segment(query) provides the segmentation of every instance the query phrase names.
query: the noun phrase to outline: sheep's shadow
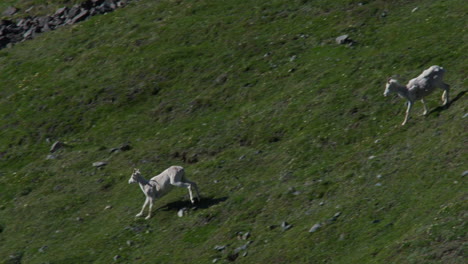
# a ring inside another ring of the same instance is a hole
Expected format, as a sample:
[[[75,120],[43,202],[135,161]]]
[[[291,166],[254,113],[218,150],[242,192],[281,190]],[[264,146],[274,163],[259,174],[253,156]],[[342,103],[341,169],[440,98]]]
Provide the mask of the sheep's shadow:
[[[178,201],[172,202],[158,208],[157,210],[168,211],[177,211],[183,208],[189,208],[206,209],[225,201],[229,198],[227,197],[214,198],[212,197],[201,197],[201,201],[196,201],[194,205],[189,201],[188,200],[184,201]]]
[[[459,93],[458,94],[458,95],[450,101],[449,102],[447,105],[443,106],[439,106],[434,109],[430,111],[428,115],[430,115],[434,113],[439,113],[449,108],[452,104],[460,99],[465,95],[467,91],[463,91]]]

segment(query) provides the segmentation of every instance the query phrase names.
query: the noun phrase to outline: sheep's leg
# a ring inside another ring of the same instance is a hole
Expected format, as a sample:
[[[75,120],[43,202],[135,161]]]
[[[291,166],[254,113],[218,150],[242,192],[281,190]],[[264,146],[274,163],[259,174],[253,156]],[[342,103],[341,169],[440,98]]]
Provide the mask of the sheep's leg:
[[[422,115],[426,115],[428,111],[426,104],[424,100],[425,99],[421,99],[422,104],[423,102],[424,111]]]
[[[192,186],[190,188],[194,187],[193,188],[195,189],[197,197],[197,200],[200,201],[200,197],[198,187],[196,183],[188,180],[186,179],[184,180]]]
[[[413,104],[413,102],[409,101],[408,102],[408,106],[406,112],[405,118],[402,124],[401,124],[402,126],[405,125],[408,119],[409,114]]]
[[[442,95],[442,99],[443,103],[444,106],[448,105],[449,101],[449,95],[450,85],[446,84],[447,83],[442,83],[442,89],[444,89],[444,91]]]
[[[175,182],[171,182],[171,185],[178,187],[187,188],[189,192],[190,200],[192,204],[194,203],[193,196],[191,188],[191,184],[183,182],[177,182],[173,181]]]
[[[154,200],[150,198],[149,201],[149,211],[147,217],[145,217],[145,219],[149,219],[151,218],[153,205]]]
[[[147,197],[140,212],[135,216],[138,217],[142,216],[143,212],[146,207],[147,203],[149,202],[149,198]]]

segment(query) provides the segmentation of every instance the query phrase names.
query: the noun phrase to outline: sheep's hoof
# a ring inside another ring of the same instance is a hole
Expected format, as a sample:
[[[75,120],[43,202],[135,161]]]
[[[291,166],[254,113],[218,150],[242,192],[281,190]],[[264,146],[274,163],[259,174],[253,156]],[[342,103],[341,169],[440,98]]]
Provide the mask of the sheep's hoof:
[[[136,217],[141,217],[143,215],[140,213],[136,215],[134,216]]]
[[[147,220],[151,218],[151,216],[149,215],[146,217],[144,218]]]

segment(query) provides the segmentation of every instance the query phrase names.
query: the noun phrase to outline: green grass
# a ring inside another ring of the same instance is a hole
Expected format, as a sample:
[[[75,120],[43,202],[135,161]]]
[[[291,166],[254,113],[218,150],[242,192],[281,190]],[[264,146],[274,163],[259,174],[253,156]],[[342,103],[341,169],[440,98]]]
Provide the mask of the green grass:
[[[0,263],[86,263],[109,263],[118,254],[122,263],[209,263],[217,257],[220,263],[228,262],[237,248],[248,242],[237,238],[237,232],[252,232],[246,256],[240,253],[235,262],[242,263],[463,263],[466,253],[465,196],[466,126],[466,26],[464,1],[363,1],[363,6],[357,1],[159,1],[141,0],[117,11],[48,33],[0,52]],[[434,63],[447,68],[446,81],[451,85],[453,102],[448,109],[440,109],[440,91],[427,99],[431,112],[427,117],[418,116],[423,106],[417,103],[407,126],[401,127],[405,109],[403,99],[382,97],[386,77],[397,73],[406,82]],[[189,204],[185,190],[177,189],[157,202],[154,217],[148,221],[133,218],[145,199],[138,187],[127,183],[133,168],[138,167],[148,178],[175,164],[184,166],[188,177],[198,183],[204,199],[197,209],[179,219],[177,210]],[[46,160],[51,144],[58,139],[68,145],[56,153],[57,159]],[[351,47],[336,45],[334,38],[346,33],[358,43]],[[133,147],[129,151],[112,153],[108,150],[127,142]],[[91,166],[94,161],[107,161],[108,165],[100,170]],[[12,1],[7,4],[26,6],[40,1]],[[323,223],[316,233],[307,232],[315,223]],[[284,232],[279,225],[284,221],[294,226]],[[64,1],[48,1],[53,10]],[[223,252],[214,250],[215,245],[228,245]]]

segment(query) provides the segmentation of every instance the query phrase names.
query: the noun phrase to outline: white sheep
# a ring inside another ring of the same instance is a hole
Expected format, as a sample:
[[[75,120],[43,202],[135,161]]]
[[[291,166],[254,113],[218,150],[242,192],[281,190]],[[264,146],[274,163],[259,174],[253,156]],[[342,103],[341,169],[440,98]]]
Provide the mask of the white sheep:
[[[151,216],[153,204],[155,199],[163,196],[170,191],[172,186],[183,187],[188,188],[189,193],[192,204],[194,203],[192,192],[192,186],[196,191],[198,202],[200,199],[197,184],[189,180],[185,177],[184,168],[180,166],[171,166],[160,174],[154,177],[149,180],[144,179],[141,174],[139,169],[135,169],[131,176],[129,180],[129,184],[134,183],[138,183],[146,197],[146,199],[140,212],[135,216],[138,217],[142,216],[144,209],[149,202],[149,211],[148,216],[144,219],[149,219]]]
[[[397,80],[393,78],[389,78],[385,89],[384,96],[388,96],[391,92],[397,93],[399,96],[408,100],[408,106],[406,112],[405,118],[402,125],[405,125],[408,119],[409,113],[415,100],[419,100],[423,103],[424,109],[423,115],[426,115],[428,111],[424,99],[424,97],[433,92],[436,88],[440,88],[444,90],[442,97],[445,106],[447,106],[449,102],[449,94],[450,86],[442,81],[445,71],[442,67],[434,65],[424,71],[417,77],[410,80],[406,86],[399,84]]]

